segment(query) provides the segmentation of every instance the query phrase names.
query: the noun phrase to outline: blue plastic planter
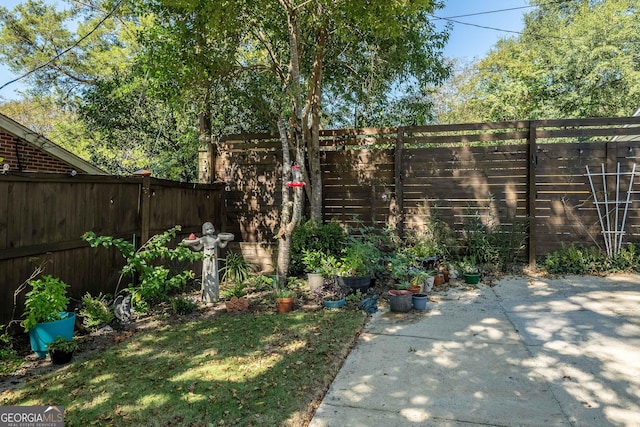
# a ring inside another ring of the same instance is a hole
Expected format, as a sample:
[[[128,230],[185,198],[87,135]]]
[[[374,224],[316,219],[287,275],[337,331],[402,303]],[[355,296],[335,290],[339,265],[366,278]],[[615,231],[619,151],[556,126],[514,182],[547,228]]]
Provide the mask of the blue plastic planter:
[[[345,304],[345,298],[342,298],[342,299],[335,301],[323,301],[323,304],[325,308],[342,308]]]
[[[32,349],[39,358],[45,358],[48,352],[48,344],[52,342],[59,336],[69,340],[73,339],[74,329],[76,316],[74,312],[62,312],[61,315],[62,319],[50,322],[39,323],[33,328],[29,330],[30,341]]]
[[[427,305],[428,301],[428,296],[425,294],[415,294],[412,296],[412,300],[413,308],[417,310],[426,310]]]

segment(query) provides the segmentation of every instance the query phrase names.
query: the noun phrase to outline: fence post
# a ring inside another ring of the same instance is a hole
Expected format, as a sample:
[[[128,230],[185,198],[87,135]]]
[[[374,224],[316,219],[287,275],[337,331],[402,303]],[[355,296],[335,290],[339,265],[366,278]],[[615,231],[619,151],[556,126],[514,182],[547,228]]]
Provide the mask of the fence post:
[[[141,214],[140,218],[141,226],[141,238],[140,245],[142,245],[148,241],[150,237],[150,215],[151,193],[151,177],[147,175],[143,177],[142,181],[141,196]]]
[[[403,179],[404,163],[403,159],[404,155],[404,143],[403,139],[404,135],[404,127],[398,127],[397,129],[395,153],[395,169],[394,174],[395,182],[394,180],[396,199],[396,207],[397,211],[396,218],[396,226],[398,235],[402,238],[404,227],[404,206],[403,183]]]
[[[536,188],[537,145],[536,136],[537,125],[535,121],[529,121],[529,125],[528,148],[527,152],[528,156],[528,163],[527,172],[528,176],[527,195],[528,251],[528,261],[530,269],[536,266],[536,262]]]

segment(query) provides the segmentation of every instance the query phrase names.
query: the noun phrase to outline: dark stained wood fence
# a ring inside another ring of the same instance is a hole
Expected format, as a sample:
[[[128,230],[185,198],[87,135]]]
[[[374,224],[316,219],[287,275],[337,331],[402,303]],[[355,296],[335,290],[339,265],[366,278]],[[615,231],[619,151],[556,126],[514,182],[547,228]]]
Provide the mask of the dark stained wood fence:
[[[528,236],[530,243],[522,255],[530,261],[560,247],[562,243],[604,246],[585,167],[599,171],[603,163],[608,172],[615,172],[618,161],[622,171],[629,171],[640,155],[640,117],[628,117],[445,125],[383,129],[321,130],[321,157],[323,188],[323,216],[325,221],[336,220],[346,225],[392,226],[401,230],[422,228],[429,217],[435,216],[447,222],[461,237],[469,217],[479,215],[486,222],[492,221],[505,225],[529,224]],[[229,192],[227,218],[229,231],[237,233],[245,242],[272,243],[277,230],[280,195],[281,148],[277,135],[225,135],[217,145],[216,178],[226,181]],[[633,188],[632,203],[628,212],[625,242],[640,240],[640,179],[636,179]],[[629,178],[623,178],[620,186],[625,193]],[[616,181],[609,179],[610,195]]]
[[[88,291],[95,295],[99,292],[114,293],[123,259],[117,251],[104,248],[92,248],[80,238],[87,231],[133,240],[137,243],[177,225],[182,225],[181,238],[192,232],[200,232],[203,220],[210,220],[220,231],[224,226],[224,184],[184,184],[147,177],[116,177],[81,175],[11,173],[0,176],[0,322],[4,324],[11,319],[14,291],[42,262],[46,263],[45,273],[59,277],[70,285],[70,296],[77,299]],[[17,317],[21,315],[24,295],[20,296]]]

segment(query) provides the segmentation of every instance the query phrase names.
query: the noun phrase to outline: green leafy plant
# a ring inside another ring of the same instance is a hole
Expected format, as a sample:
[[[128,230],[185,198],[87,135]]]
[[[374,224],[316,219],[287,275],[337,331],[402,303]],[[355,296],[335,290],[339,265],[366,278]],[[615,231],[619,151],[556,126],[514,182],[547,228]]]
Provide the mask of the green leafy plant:
[[[482,215],[480,210],[491,211],[487,208],[469,208],[467,212],[467,221],[465,225],[464,233],[466,238],[465,255],[475,259],[477,263],[483,265],[488,264],[496,266],[501,269],[516,262],[517,258],[525,247],[526,231],[528,220],[524,219],[508,218],[501,223],[491,214]],[[492,200],[491,196],[487,202],[487,207]]]
[[[582,249],[573,245],[566,245],[562,244],[560,249],[549,254],[545,257],[544,264],[547,271],[551,274],[583,274],[587,272],[587,262],[585,258],[585,255]]]
[[[171,306],[174,312],[179,315],[186,315],[191,313],[197,309],[198,305],[192,301],[188,299],[181,296],[172,298],[171,302]]]
[[[457,263],[457,270],[464,274],[475,274],[479,273],[479,268],[474,257],[466,257],[461,261]]]
[[[281,288],[276,291],[276,297],[277,299],[288,298],[293,298],[297,295],[295,291],[291,289]]]
[[[73,339],[69,340],[63,337],[59,336],[56,339],[48,344],[47,346],[48,350],[59,351],[70,353],[78,349],[78,343]]]
[[[346,302],[351,306],[357,306],[362,300],[364,295],[363,294],[358,288],[355,292],[349,294],[344,298],[346,298]]]
[[[401,290],[406,290],[412,287],[411,284],[411,282],[407,281],[398,281],[394,286],[396,289]]]
[[[84,318],[83,325],[89,329],[94,331],[106,325],[108,325],[115,319],[115,315],[111,306],[110,299],[101,293],[94,298],[90,293],[86,293],[83,297],[81,302],[82,304],[79,314]]]
[[[429,278],[435,275],[435,272],[428,270],[427,271],[423,270],[414,269],[412,275],[411,282],[410,282],[412,286],[419,286],[426,282]]]
[[[222,295],[223,299],[228,300],[235,296],[235,297],[239,298],[243,297],[247,295],[246,288],[247,284],[242,282],[240,283],[236,283],[229,286],[222,290]]]
[[[228,252],[224,260],[224,266],[220,268],[221,280],[227,283],[242,283],[248,279],[250,272],[250,266],[246,261],[242,255],[234,252]]]
[[[57,351],[62,351],[66,353],[72,353],[78,349],[78,344],[74,338],[69,340],[63,337],[58,337],[48,344],[47,345],[47,349]]]
[[[364,276],[372,274],[374,270],[374,265],[380,260],[380,255],[378,251],[371,242],[364,242],[355,240],[345,248],[338,264],[338,274],[342,276]]]
[[[126,260],[126,265],[122,268],[120,278],[129,277],[128,289],[132,296],[132,302],[137,309],[142,310],[149,301],[166,299],[170,290],[184,286],[194,275],[190,269],[177,272],[173,272],[163,265],[159,264],[159,260],[193,261],[202,259],[202,253],[193,251],[181,245],[170,249],[168,245],[176,236],[177,232],[181,230],[181,226],[176,226],[160,234],[152,237],[138,249],[130,242],[120,238],[114,238],[110,236],[98,236],[93,232],[87,232],[81,237],[93,247],[103,246],[117,248]]]
[[[582,247],[574,245],[562,245],[560,249],[548,254],[544,260],[544,266],[548,273],[553,274],[598,274],[627,271],[638,271],[640,261],[634,245],[631,243],[624,247],[617,253],[610,257],[596,247]]]
[[[270,277],[260,274],[261,275],[254,276],[249,278],[246,283],[247,284],[246,288],[250,288],[251,292],[255,292],[266,291],[270,290],[274,288],[274,278]]]
[[[338,268],[338,259],[333,255],[317,250],[305,250],[303,252],[303,260],[305,267],[305,271],[309,273],[316,273],[320,274],[324,277],[331,277],[335,275]]]
[[[305,222],[296,228],[292,236],[291,247],[291,259],[289,269],[289,276],[301,276],[305,271],[305,264],[303,260],[304,250],[313,251],[318,251],[339,258],[342,250],[347,244],[349,237],[341,225],[334,221],[324,224],[320,224],[314,221],[310,220]]]
[[[0,335],[0,375],[6,375],[12,373],[21,366],[24,362],[12,345],[11,338],[5,329],[4,324],[0,327],[3,331]]]
[[[327,254],[319,250],[313,250],[303,249],[302,259],[304,266],[304,271],[308,273],[320,273],[325,259],[327,256]]]
[[[39,279],[29,281],[32,289],[26,295],[23,326],[26,332],[27,332],[39,323],[53,321],[62,319],[60,313],[66,310],[69,300],[66,295],[68,285],[61,280],[48,275]]]

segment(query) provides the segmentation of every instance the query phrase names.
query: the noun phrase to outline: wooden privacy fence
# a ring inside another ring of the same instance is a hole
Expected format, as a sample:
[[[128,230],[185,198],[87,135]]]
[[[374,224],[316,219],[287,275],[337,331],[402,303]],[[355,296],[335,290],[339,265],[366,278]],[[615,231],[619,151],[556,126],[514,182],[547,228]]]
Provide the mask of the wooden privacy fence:
[[[176,225],[182,225],[182,237],[192,232],[200,232],[202,221],[212,221],[218,231],[224,227],[224,184],[186,184],[145,177],[117,177],[80,175],[9,173],[0,177],[0,323],[4,324],[11,319],[14,291],[42,262],[46,262],[45,274],[57,276],[70,285],[70,296],[78,298],[88,291],[95,295],[99,292],[113,293],[119,277],[119,271],[125,262],[115,249],[92,248],[80,238],[86,231],[143,242],[150,236],[164,231]],[[19,301],[18,317],[22,312],[23,294]]]
[[[390,226],[402,230],[424,228],[429,217],[436,217],[447,222],[462,240],[468,219],[479,216],[483,221],[503,224],[528,223],[528,246],[522,255],[530,261],[560,247],[562,243],[587,244],[602,243],[598,218],[584,167],[600,168],[603,163],[609,172],[615,171],[618,161],[622,170],[629,171],[640,155],[640,117],[621,118],[529,121],[372,129],[325,130],[320,132],[323,193],[323,218],[354,226],[362,223],[379,228]],[[227,182],[228,198],[228,230],[241,236],[244,241],[259,244],[271,243],[277,230],[281,195],[281,149],[277,134],[225,135],[217,143],[216,178]],[[632,202],[629,207],[626,242],[636,240],[640,234],[638,187],[640,180],[636,180],[632,190]]]

